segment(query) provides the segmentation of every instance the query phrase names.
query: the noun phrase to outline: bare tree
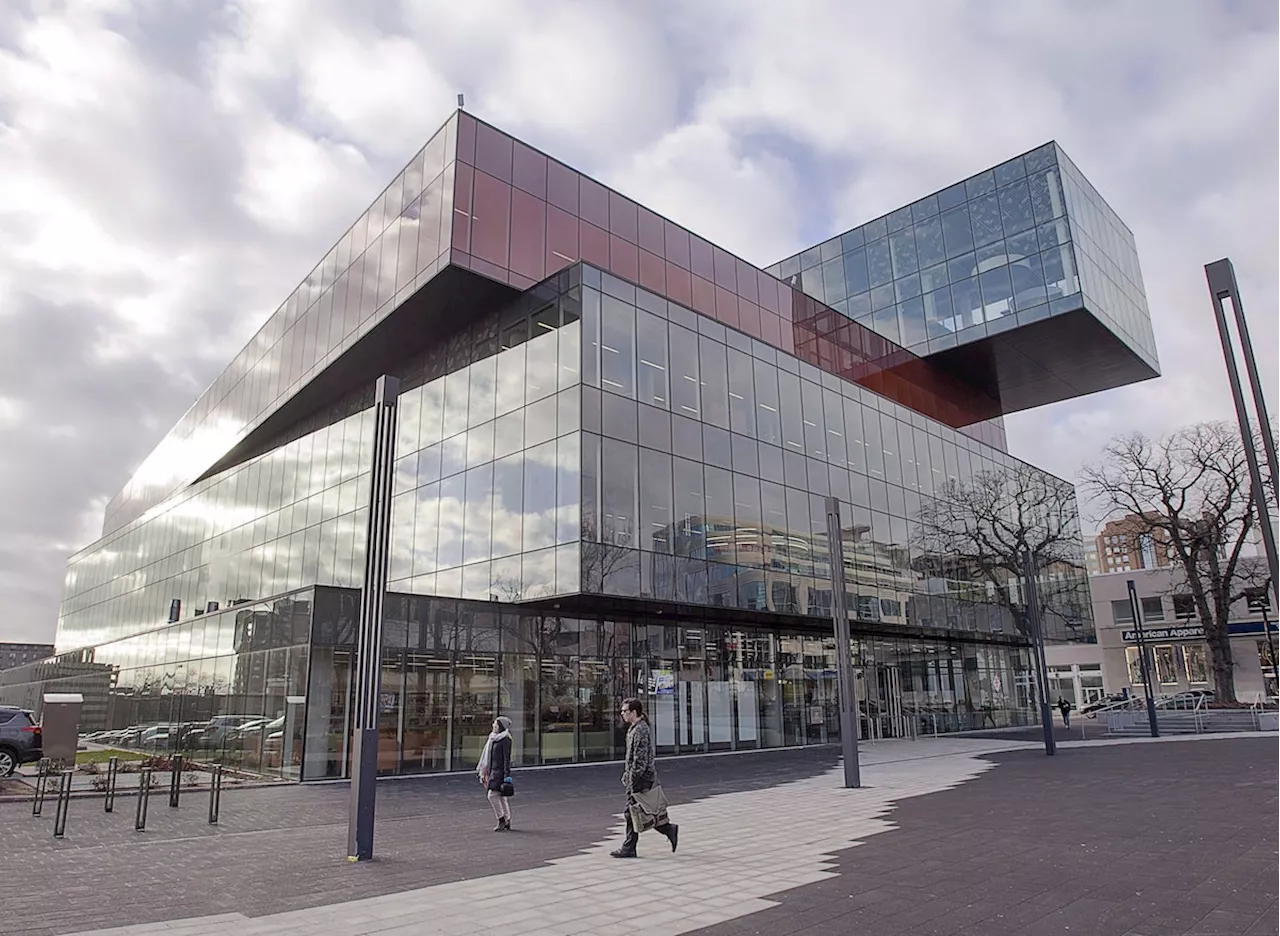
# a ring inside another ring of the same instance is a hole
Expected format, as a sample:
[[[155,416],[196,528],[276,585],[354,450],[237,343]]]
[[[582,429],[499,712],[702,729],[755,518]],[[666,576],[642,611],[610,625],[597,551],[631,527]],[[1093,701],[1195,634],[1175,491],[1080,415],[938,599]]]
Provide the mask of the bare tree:
[[[946,578],[957,597],[993,602],[1007,612],[1023,637],[1032,636],[1023,587],[1028,554],[1033,562],[1047,636],[1066,636],[1084,630],[1091,620],[1076,497],[1072,485],[1020,462],[1012,466],[979,473],[967,482],[953,480],[922,504],[914,537],[923,557],[919,561],[934,568],[919,571]]]
[[[1234,669],[1228,626],[1231,606],[1258,585],[1259,564],[1241,561],[1256,529],[1257,516],[1245,451],[1237,428],[1224,422],[1208,422],[1187,427],[1154,442],[1141,434],[1118,437],[1106,447],[1101,463],[1087,467],[1083,474],[1087,491],[1108,518],[1130,515],[1139,532],[1154,536],[1169,545],[1176,569],[1204,626],[1218,698],[1235,700]]]

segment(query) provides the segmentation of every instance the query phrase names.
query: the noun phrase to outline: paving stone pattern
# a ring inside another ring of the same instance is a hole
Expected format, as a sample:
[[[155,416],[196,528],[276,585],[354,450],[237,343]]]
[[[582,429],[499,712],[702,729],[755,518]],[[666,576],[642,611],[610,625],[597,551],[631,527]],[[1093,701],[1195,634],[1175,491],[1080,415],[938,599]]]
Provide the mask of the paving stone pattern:
[[[977,754],[991,748],[989,742],[951,742],[883,745],[869,752],[864,772],[869,786],[860,790],[843,790],[838,767],[798,780],[733,790],[675,806],[673,819],[695,834],[683,836],[679,854],[672,853],[664,839],[651,833],[640,842],[644,860],[617,862],[605,854],[622,840],[622,822],[615,821],[603,837],[581,851],[533,868],[425,887],[331,906],[236,920],[181,920],[185,936],[217,936],[232,931],[241,936],[468,936],[478,930],[497,930],[509,936],[562,936],[584,932],[593,936],[673,936],[771,907],[768,896],[830,876],[832,856],[864,838],[893,828],[887,818],[897,800],[948,788],[994,767]],[[763,850],[750,832],[760,826],[774,826],[785,816],[785,832]],[[112,936],[142,936],[144,930],[125,928]]]
[[[1276,932],[1276,744],[1274,738],[1066,744],[1052,761],[1028,741],[961,739],[867,745],[863,750],[865,790],[841,791],[833,748],[664,762],[663,776],[685,829],[677,856],[658,838],[642,838],[641,861],[618,863],[603,855],[620,838],[616,765],[523,773],[514,835],[494,835],[475,780],[450,776],[380,784],[379,861],[354,867],[343,862],[345,786],[235,791],[238,809],[212,830],[187,812],[204,801],[188,800],[176,814],[158,797],[147,834],[133,835],[130,799],[115,818],[86,813],[64,842],[53,843],[46,820],[31,820],[28,807],[0,806],[0,837],[24,855],[0,876],[0,931],[42,936],[145,921],[174,920],[159,930],[174,936],[234,933],[246,936],[462,933],[493,927],[512,934],[677,934],[696,930],[717,936],[752,933],[1000,933],[1195,934]]]
[[[999,767],[950,791],[901,801],[891,817],[898,828],[838,856],[836,877],[783,893],[776,908],[698,931],[700,936],[866,933],[878,936],[984,936],[1062,934],[1101,936],[1160,936],[1277,933],[1277,745],[1274,738],[1061,747],[1054,759],[1032,749],[986,756]],[[762,849],[773,836],[758,832]]]
[[[134,833],[135,798],[118,797],[113,815],[104,814],[101,799],[72,799],[65,840],[53,840],[53,800],[47,801],[41,818],[32,818],[30,802],[0,803],[0,842],[7,858],[0,879],[0,935],[47,936],[90,929],[220,914],[232,910],[250,916],[284,912],[533,867],[591,846],[614,824],[623,804],[617,764],[517,772],[518,792],[514,802],[516,832],[508,836],[491,833],[494,819],[474,774],[409,778],[379,783],[375,862],[352,865],[345,861],[347,785],[335,784],[225,790],[219,825],[207,825],[208,794],[183,795],[178,810],[168,808],[168,785],[152,793],[146,832]],[[666,760],[659,766],[666,790],[675,805],[724,792],[764,788],[827,771],[838,761],[838,748],[826,747],[735,756]]]

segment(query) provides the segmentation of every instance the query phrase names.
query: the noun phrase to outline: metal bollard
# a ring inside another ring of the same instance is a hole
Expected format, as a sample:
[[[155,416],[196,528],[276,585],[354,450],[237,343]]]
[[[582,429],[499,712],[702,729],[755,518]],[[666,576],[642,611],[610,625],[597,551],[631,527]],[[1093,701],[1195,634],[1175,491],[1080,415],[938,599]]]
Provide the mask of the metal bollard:
[[[182,773],[183,767],[183,757],[179,754],[175,754],[172,758],[171,780],[170,784],[169,807],[174,808],[179,806]]]
[[[63,838],[65,831],[73,774],[72,770],[66,769],[62,771],[59,779],[58,798],[56,808],[54,830],[53,834],[55,838]]]
[[[115,798],[119,764],[119,758],[114,756],[109,758],[107,768],[106,787],[106,791],[104,799],[104,811],[107,813],[112,813],[114,809],[114,804]]]
[[[47,758],[42,758],[39,763],[36,791],[33,803],[33,810],[32,815],[35,817],[41,816],[46,789],[46,782],[49,776],[50,768],[50,760]]]
[[[135,831],[141,831],[145,830],[149,797],[152,775],[152,768],[146,767],[141,770],[135,825]]]
[[[209,824],[218,824],[223,775],[223,765],[219,764],[214,767],[211,777],[210,794],[209,815],[208,820]]]

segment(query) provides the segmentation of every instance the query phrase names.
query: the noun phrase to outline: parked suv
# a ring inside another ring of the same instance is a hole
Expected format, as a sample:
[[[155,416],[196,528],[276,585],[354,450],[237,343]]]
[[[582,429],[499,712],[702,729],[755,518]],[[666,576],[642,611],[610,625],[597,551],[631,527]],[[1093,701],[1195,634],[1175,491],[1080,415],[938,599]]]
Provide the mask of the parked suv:
[[[11,706],[0,706],[0,778],[8,777],[21,765],[42,759],[42,730],[31,712]]]

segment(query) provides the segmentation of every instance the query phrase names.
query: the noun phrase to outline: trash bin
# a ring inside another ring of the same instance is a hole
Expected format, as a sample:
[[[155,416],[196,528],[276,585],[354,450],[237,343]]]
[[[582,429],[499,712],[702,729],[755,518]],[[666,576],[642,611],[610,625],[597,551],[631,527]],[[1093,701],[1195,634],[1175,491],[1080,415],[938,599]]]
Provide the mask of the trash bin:
[[[44,756],[55,762],[59,761],[69,765],[75,763],[79,737],[80,720],[83,698],[82,693],[48,693],[43,696],[42,723],[42,732]]]

